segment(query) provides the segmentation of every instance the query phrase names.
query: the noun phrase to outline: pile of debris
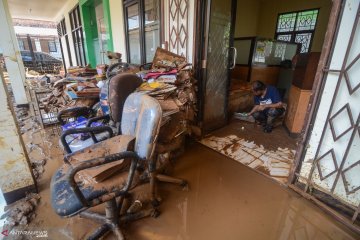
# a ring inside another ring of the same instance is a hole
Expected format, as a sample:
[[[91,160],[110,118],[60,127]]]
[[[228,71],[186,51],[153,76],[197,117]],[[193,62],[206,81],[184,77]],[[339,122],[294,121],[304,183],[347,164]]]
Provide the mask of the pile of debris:
[[[16,107],[18,108],[14,108],[15,114],[18,121],[18,122],[20,129],[25,125],[25,121],[31,118],[31,116],[29,114],[29,109],[26,107]]]
[[[162,108],[163,112],[162,126],[160,130],[156,152],[162,157],[171,158],[172,154],[176,156],[180,153],[184,145],[184,139],[185,135],[190,135],[196,120],[197,109],[196,80],[194,79],[191,65],[187,63],[185,57],[180,56],[160,48],[158,48],[155,54],[151,70],[143,71],[136,73],[143,78],[145,82],[139,87],[138,91],[145,92],[158,100]]]
[[[155,54],[150,70],[141,70],[132,66],[127,66],[127,72],[135,73],[143,79],[144,83],[139,87],[137,91],[144,92],[158,100],[163,110],[162,126],[159,134],[158,143],[156,151],[160,154],[165,154],[169,155],[183,148],[185,135],[192,134],[195,125],[197,112],[197,93],[196,81],[193,77],[192,66],[188,64],[185,57],[177,55],[163,49],[158,48]],[[92,69],[88,67],[73,67],[68,69],[68,74],[65,79],[58,80],[51,85],[51,93],[44,98],[40,99],[41,105],[47,112],[56,108],[57,112],[70,107],[79,106],[91,107],[98,102],[100,82],[103,78],[107,67],[106,65],[99,65],[97,69]]]
[[[36,217],[35,211],[38,204],[40,200],[40,195],[33,193],[28,195],[24,198],[12,204],[5,207],[5,212],[1,217],[1,219],[5,219],[5,225],[11,227],[19,225],[26,225]]]
[[[43,157],[39,159],[36,158],[36,159],[31,156],[30,155],[30,160],[33,173],[33,174],[36,180],[37,179],[41,177],[45,170],[44,167],[47,161],[48,160],[44,157]],[[45,156],[45,155],[42,148],[38,145],[40,144],[34,144],[30,143],[28,146],[29,150],[29,154],[31,155],[31,153],[36,151],[35,156]],[[39,152],[41,153],[36,153]]]
[[[45,97],[40,99],[40,107],[44,109],[46,113],[51,112],[58,112],[69,107],[80,106],[92,107],[98,100],[100,90],[97,85],[96,77],[97,73],[96,69],[92,69],[88,67],[72,67],[68,69],[68,75],[64,78],[61,79],[54,82],[50,81],[49,94]]]
[[[69,80],[86,81],[93,79],[95,79],[97,74],[97,70],[95,69],[93,69],[88,66],[83,67],[81,66],[77,66],[73,67],[70,67],[67,69],[68,73],[66,78]]]

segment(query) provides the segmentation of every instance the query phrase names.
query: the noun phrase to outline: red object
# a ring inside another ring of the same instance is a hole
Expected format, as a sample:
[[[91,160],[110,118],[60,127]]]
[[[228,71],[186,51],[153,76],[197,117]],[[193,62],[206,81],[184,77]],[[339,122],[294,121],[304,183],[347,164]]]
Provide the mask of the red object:
[[[153,72],[147,73],[144,78],[145,79],[149,79],[151,78],[156,79],[161,76],[164,75],[176,75],[178,71],[176,70],[178,69],[173,69],[173,70],[166,72]]]

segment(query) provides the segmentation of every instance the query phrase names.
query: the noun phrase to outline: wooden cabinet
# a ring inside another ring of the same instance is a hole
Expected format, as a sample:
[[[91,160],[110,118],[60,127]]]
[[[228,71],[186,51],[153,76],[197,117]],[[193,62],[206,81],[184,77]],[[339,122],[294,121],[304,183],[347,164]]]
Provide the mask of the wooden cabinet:
[[[295,56],[293,61],[295,66],[294,74],[293,79],[293,85],[294,85],[302,89],[311,90],[312,88],[316,72],[321,53],[319,52],[312,52],[310,53],[302,53]]]
[[[293,134],[297,134],[300,133],[303,127],[306,113],[310,98],[312,92],[311,90],[307,90],[301,89],[293,85],[292,85],[290,89],[289,99],[288,102],[286,115],[285,120],[285,125],[289,131],[289,132]]]

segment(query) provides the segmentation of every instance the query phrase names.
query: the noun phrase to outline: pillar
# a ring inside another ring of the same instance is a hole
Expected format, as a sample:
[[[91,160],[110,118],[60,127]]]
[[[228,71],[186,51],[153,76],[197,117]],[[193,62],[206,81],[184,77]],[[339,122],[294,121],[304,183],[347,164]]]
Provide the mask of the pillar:
[[[24,197],[29,192],[37,192],[36,183],[33,176],[28,156],[17,124],[14,111],[8,94],[2,69],[0,67],[0,189],[2,190],[6,203],[9,204]]]
[[[15,89],[14,94],[16,104],[20,106],[24,105],[28,105],[29,103],[25,89],[25,71],[20,52],[14,30],[11,16],[9,10],[7,0],[0,0],[0,21],[1,25],[0,30],[0,48],[2,49],[8,74],[9,74],[10,81],[13,89]]]

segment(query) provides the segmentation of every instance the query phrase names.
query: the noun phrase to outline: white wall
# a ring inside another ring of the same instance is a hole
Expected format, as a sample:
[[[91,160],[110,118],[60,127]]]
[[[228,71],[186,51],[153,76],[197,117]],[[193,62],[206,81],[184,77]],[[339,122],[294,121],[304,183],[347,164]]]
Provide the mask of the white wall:
[[[126,61],[127,57],[126,48],[125,31],[123,5],[123,0],[109,0],[110,9],[111,23],[112,32],[113,40],[114,51],[122,54],[122,61]]]
[[[198,32],[196,28],[195,10],[196,2],[195,0],[189,0],[188,3],[187,25],[187,43],[184,49],[186,50],[187,58],[188,62],[192,63],[194,59],[194,55],[195,49],[193,48],[195,39],[195,35],[200,33]],[[160,14],[164,14],[164,25],[163,27],[165,39],[163,40],[168,43],[168,47],[171,51],[170,44],[170,40],[169,36],[170,34],[169,29],[172,27],[175,22],[173,23],[171,22],[169,17],[170,11],[170,2],[165,0],[163,0],[164,2],[164,10],[165,11]],[[182,54],[181,53],[183,49],[181,49],[180,52],[176,52],[174,49],[174,53],[178,54]],[[183,22],[184,24],[186,20],[179,20]],[[175,6],[172,7],[175,8]]]

